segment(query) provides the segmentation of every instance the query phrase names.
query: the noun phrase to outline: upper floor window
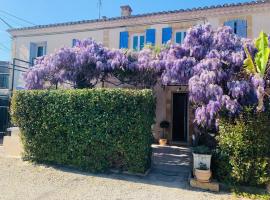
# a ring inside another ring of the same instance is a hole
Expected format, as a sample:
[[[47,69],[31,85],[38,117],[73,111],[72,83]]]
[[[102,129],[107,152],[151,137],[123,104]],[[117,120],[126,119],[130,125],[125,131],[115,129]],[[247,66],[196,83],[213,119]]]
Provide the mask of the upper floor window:
[[[235,20],[230,20],[225,22],[224,25],[226,26],[230,26],[235,34],[236,34],[241,37],[247,37],[247,22],[246,20],[238,19],[233,19]]]
[[[30,55],[29,62],[33,63],[35,58],[40,57],[46,55],[47,43],[48,42],[41,42],[35,43],[31,42],[30,45],[30,53],[29,53]]]
[[[186,35],[186,31],[176,31],[175,36],[175,43],[182,44]]]
[[[132,45],[133,49],[133,50],[138,51],[143,49],[144,48],[145,40],[145,35],[143,34],[137,34],[133,35]]]

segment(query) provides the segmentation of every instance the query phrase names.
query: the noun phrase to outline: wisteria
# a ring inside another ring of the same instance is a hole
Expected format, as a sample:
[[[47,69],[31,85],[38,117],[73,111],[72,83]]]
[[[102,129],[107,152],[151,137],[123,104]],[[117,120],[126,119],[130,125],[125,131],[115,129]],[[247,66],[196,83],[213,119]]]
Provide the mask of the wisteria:
[[[139,52],[109,49],[91,39],[81,41],[77,41],[75,46],[71,48],[63,48],[50,55],[37,59],[34,67],[25,75],[26,85],[27,89],[41,89],[49,87],[59,84],[73,84],[75,88],[93,87],[99,82],[109,81],[112,77],[124,84],[129,84],[139,87],[153,88],[159,82],[164,85],[188,85],[190,101],[193,105],[195,109],[195,122],[200,125],[206,127],[210,127],[217,124],[216,120],[221,110],[231,115],[237,115],[245,105],[256,105],[260,101],[264,101],[259,98],[265,89],[265,82],[262,77],[254,76],[249,76],[243,72],[243,63],[246,57],[244,47],[246,46],[252,56],[256,55],[256,49],[251,40],[241,38],[234,34],[232,28],[224,26],[214,31],[209,24],[203,24],[189,29],[182,45],[170,43],[158,50],[152,47],[145,48]]]
[[[110,50],[106,48],[101,44],[97,43],[91,39],[89,39],[82,41],[77,41],[76,44],[73,48],[62,48],[58,50],[54,53],[37,59],[34,67],[30,69],[26,75],[26,87],[29,89],[40,89],[48,87],[57,83],[61,84],[64,83],[74,84],[75,88],[93,87],[102,77],[108,75],[106,74],[110,72],[124,63],[126,58],[125,57],[120,50]]]
[[[254,87],[249,80],[242,80],[241,72],[243,68],[243,62],[245,58],[244,46],[245,42],[251,50],[254,50],[249,40],[243,39],[235,35],[230,27],[222,27],[214,31],[210,24],[195,26],[189,30],[183,44],[178,47],[172,46],[166,51],[167,55],[163,57],[166,66],[162,78],[163,84],[167,85],[174,84],[188,84],[190,100],[196,109],[195,114],[195,122],[203,126],[211,127],[216,124],[216,118],[221,110],[225,110],[234,115],[238,113],[243,106],[254,103],[254,92]],[[170,56],[172,55],[180,55],[178,56]]]

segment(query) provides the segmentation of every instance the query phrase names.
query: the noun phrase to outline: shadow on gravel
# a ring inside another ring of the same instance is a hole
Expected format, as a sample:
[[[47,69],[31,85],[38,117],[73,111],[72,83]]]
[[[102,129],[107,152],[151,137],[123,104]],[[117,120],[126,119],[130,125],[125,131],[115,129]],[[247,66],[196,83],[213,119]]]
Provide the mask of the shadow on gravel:
[[[153,145],[152,163],[152,167],[147,175],[143,176],[128,174],[123,173],[111,172],[100,174],[96,174],[87,172],[79,171],[75,169],[67,167],[51,165],[43,165],[43,166],[55,168],[55,169],[70,173],[74,173],[86,176],[90,176],[97,177],[120,180],[133,182],[143,184],[148,184],[167,187],[174,188],[190,189],[188,182],[189,176],[191,169],[190,162],[191,164],[191,150],[187,147],[180,147],[170,146],[162,147],[157,145]]]

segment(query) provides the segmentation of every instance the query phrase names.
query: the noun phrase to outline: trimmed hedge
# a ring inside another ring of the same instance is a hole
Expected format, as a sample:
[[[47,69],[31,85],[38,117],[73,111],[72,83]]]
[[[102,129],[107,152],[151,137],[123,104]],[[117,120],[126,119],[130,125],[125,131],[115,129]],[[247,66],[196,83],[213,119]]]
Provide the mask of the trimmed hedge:
[[[25,150],[25,158],[32,161],[70,166],[93,172],[98,172],[105,171],[112,168],[139,173],[143,173],[150,167],[151,161],[151,145],[153,141],[153,137],[151,131],[151,126],[154,122],[155,112],[155,100],[151,90],[104,89],[94,89],[90,90],[86,90],[20,91],[15,93],[12,100],[12,115],[14,123],[19,126],[22,133],[22,139]]]
[[[218,152],[214,157],[215,174],[220,181],[232,184],[241,184],[253,186],[257,186],[264,185],[270,181],[270,120],[269,113],[266,112],[262,113],[255,113],[249,110],[245,110],[240,119],[232,120],[224,116],[219,122],[219,136],[217,137],[218,141]]]

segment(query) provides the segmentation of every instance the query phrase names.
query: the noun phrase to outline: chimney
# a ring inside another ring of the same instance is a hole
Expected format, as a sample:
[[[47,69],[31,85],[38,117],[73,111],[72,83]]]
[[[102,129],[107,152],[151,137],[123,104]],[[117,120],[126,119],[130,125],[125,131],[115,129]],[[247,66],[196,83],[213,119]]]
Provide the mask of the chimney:
[[[121,16],[123,17],[127,17],[131,16],[132,10],[130,6],[128,5],[124,5],[126,6],[121,6]]]

